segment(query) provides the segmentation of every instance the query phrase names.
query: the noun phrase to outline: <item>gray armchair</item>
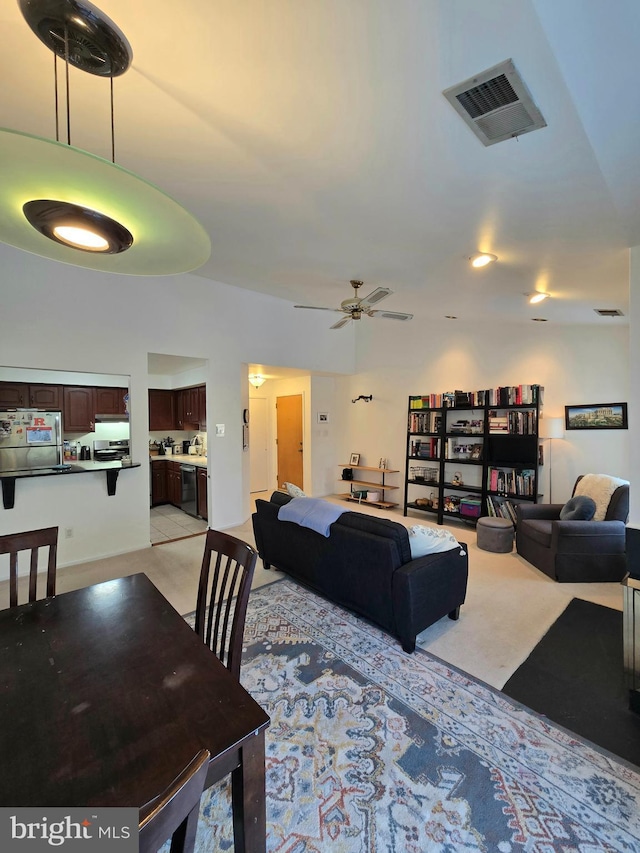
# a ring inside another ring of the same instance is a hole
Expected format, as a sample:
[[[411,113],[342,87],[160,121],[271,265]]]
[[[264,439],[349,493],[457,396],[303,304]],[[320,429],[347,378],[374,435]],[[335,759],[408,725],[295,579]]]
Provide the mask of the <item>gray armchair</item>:
[[[529,562],[558,582],[588,582],[621,581],[627,570],[625,547],[625,529],[629,508],[629,485],[620,485],[612,495],[603,521],[560,520],[561,504],[521,504],[517,505],[516,545],[517,553]],[[578,477],[572,493],[582,478]]]

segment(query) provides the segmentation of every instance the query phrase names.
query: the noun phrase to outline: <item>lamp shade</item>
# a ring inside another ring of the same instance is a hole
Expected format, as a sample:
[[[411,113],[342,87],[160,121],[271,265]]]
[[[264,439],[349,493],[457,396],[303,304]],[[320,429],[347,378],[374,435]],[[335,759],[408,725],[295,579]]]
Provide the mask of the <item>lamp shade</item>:
[[[252,374],[248,376],[249,382],[256,388],[260,388],[265,381],[265,377],[259,374]]]
[[[545,439],[556,439],[564,437],[564,420],[560,417],[556,417],[554,418],[541,418],[539,424],[539,437]]]

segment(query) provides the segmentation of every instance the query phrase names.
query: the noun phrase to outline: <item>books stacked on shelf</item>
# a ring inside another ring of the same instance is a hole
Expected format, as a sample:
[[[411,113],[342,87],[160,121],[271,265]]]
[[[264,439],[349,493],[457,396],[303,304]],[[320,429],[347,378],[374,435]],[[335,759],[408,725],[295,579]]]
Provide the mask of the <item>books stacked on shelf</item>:
[[[493,410],[489,412],[489,434],[509,434],[509,421],[507,415],[498,416],[497,411]]]
[[[426,440],[415,439],[411,441],[409,447],[409,457],[431,459],[437,459],[440,455],[440,439],[434,437]]]
[[[479,435],[483,435],[483,419],[459,419],[447,425],[447,432],[458,434]]]
[[[507,519],[516,525],[516,513],[515,508],[509,500],[503,499],[497,499],[491,496],[487,496],[487,507],[488,515],[494,517],[499,517]]]
[[[429,394],[425,395],[409,396],[409,410],[417,410],[435,408],[441,408],[443,404],[443,394]]]
[[[482,460],[483,443],[470,443],[467,441],[460,442],[457,438],[448,438],[445,447],[445,459],[455,460],[462,459],[469,459]]]
[[[535,470],[527,469],[518,470],[514,469],[489,467],[487,471],[487,487],[490,492],[496,492],[500,494],[509,494],[528,497],[534,497]]]
[[[487,392],[488,396],[486,403],[491,406],[496,405],[502,406],[521,405],[534,405],[539,402],[542,405],[543,389],[540,385],[520,385],[518,386],[508,386],[492,389]]]
[[[437,410],[422,412],[410,412],[408,421],[409,425],[408,430],[411,433],[436,433],[440,431],[442,416],[441,412]]]
[[[507,413],[509,426],[508,433],[518,435],[526,435],[537,434],[537,419],[535,409],[520,411],[510,411]]]

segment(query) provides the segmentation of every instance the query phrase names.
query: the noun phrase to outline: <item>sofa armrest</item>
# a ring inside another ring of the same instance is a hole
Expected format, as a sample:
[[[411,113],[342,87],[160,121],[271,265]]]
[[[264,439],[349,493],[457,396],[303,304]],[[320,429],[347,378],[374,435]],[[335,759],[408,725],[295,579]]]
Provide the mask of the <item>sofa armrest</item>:
[[[516,516],[518,521],[534,519],[537,520],[558,520],[563,504],[544,504],[520,503],[516,505]]]
[[[607,521],[557,520],[552,525],[551,549],[558,553],[573,554],[577,553],[586,554],[625,554],[626,542],[626,533],[625,524],[621,521]]]

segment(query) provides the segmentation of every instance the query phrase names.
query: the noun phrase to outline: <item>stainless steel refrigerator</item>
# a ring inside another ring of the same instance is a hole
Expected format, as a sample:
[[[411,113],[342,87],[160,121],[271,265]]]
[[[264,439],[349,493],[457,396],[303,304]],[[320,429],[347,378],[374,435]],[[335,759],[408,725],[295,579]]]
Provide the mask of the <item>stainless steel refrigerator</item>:
[[[61,411],[39,411],[31,409],[18,410],[0,412],[0,472],[35,470],[52,467],[62,463],[62,454],[63,448]]]

